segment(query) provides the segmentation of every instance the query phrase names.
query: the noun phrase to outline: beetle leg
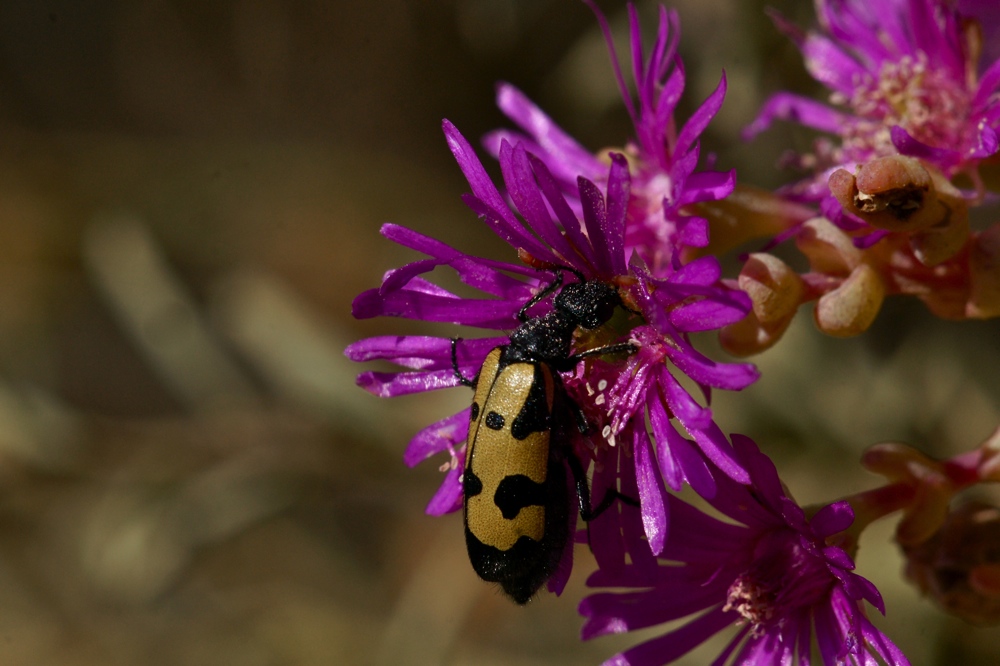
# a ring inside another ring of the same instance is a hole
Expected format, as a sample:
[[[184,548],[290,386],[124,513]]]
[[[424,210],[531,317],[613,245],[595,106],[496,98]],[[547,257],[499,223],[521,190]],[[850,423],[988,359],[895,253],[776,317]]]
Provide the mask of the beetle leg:
[[[593,348],[570,356],[567,360],[574,365],[581,359],[591,356],[613,354],[625,352],[632,354],[639,350],[635,345],[630,342],[624,342]]]
[[[578,460],[573,453],[569,452],[567,460],[575,482],[581,519],[588,522],[596,518],[609,508],[615,499],[619,499],[624,503],[630,506],[636,507],[640,505],[638,501],[613,489],[608,489],[603,498],[597,507],[591,509],[591,496],[586,476]]]

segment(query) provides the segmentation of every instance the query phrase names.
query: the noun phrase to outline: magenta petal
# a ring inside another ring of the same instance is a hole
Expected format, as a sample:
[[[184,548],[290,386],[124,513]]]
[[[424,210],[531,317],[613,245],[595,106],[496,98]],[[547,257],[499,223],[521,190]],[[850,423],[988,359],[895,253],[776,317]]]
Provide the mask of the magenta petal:
[[[721,471],[728,477],[738,483],[747,484],[751,483],[751,476],[746,467],[735,456],[719,426],[712,421],[708,427],[694,431],[688,430],[707,458]]]
[[[643,523],[650,548],[655,556],[662,552],[668,528],[667,506],[664,500],[665,490],[652,456],[651,446],[645,428],[638,428],[634,439],[635,447],[634,451],[636,471]]]
[[[487,206],[500,214],[506,224],[512,226],[519,226],[517,221],[507,208],[506,204],[487,173],[472,147],[453,124],[445,119],[442,124],[447,143],[461,170],[465,176],[472,190],[473,195]]]
[[[852,599],[862,599],[866,601],[879,611],[883,615],[885,615],[885,609],[884,602],[880,593],[875,585],[865,578],[849,571],[839,571],[836,569],[832,569],[841,580],[844,586],[845,591],[849,594]]]
[[[916,139],[900,126],[896,125],[891,128],[890,132],[891,140],[901,154],[922,158],[933,162],[946,164],[956,162],[961,159],[961,154],[955,150],[932,147]]]
[[[861,617],[860,622],[862,629],[862,637],[875,653],[880,657],[882,661],[890,666],[909,666],[910,662],[904,654],[884,633],[879,630],[865,617]]]
[[[744,565],[738,553],[759,538],[755,530],[710,516],[671,494],[668,498],[670,517],[670,531],[661,561],[666,560],[699,565],[714,559],[719,565],[737,574]],[[706,587],[727,588],[729,583],[717,577],[710,581],[698,581],[699,585]],[[683,573],[668,568],[657,571],[660,576],[672,574],[683,577]]]
[[[711,286],[721,279],[722,273],[721,267],[717,258],[713,256],[705,256],[694,260],[682,266],[671,275],[669,280],[671,284],[688,284],[704,286]]]
[[[817,130],[838,135],[850,117],[818,101],[792,93],[780,92],[771,96],[762,107],[757,116],[743,131],[743,139],[748,140],[765,130],[776,120],[795,122]]]
[[[683,656],[715,634],[727,627],[733,622],[732,612],[723,612],[719,607],[700,616],[677,629],[632,648],[604,662],[604,666],[658,666],[666,664]]]
[[[678,308],[669,313],[669,320],[676,329],[683,332],[696,332],[717,330],[722,327],[742,320],[750,309],[749,304],[738,298],[734,298],[727,302],[721,299],[696,301]]]
[[[692,216],[682,218],[678,223],[678,245],[683,246],[702,248],[707,246],[709,242],[709,227],[706,219]]]
[[[440,487],[425,509],[425,514],[433,516],[439,516],[454,512],[462,507],[463,491],[460,481],[463,471],[462,465],[450,469]]]
[[[551,173],[542,161],[532,155],[528,155],[536,181],[551,208],[561,223],[568,239],[576,251],[583,255],[584,264],[573,263],[575,267],[587,274],[594,269],[587,267],[587,262],[592,266],[597,266],[597,259],[590,241],[583,232],[578,218],[566,201]],[[567,261],[573,262],[576,255],[563,257]]]
[[[684,190],[676,203],[677,207],[693,203],[722,200],[727,197],[734,191],[736,183],[736,174],[735,170],[724,172],[704,171],[691,174],[687,179],[684,185]]]
[[[845,501],[838,501],[823,507],[810,519],[810,526],[819,537],[824,539],[850,527],[854,520],[854,512],[850,504]]]
[[[814,78],[830,88],[849,96],[854,91],[855,81],[861,80],[865,73],[865,69],[838,47],[831,39],[810,32],[801,48],[807,69]]]
[[[613,507],[591,522],[588,527],[591,549],[602,571],[617,574],[626,568],[626,549],[623,536],[627,523],[634,520],[633,512],[617,511]],[[607,453],[611,460],[595,466],[591,483],[591,495],[603,497],[610,488],[618,489],[617,458],[619,454],[616,449]]]
[[[832,546],[824,549],[823,554],[824,558],[832,565],[837,568],[849,571],[855,569],[855,564],[848,554],[841,548],[836,546]]]
[[[598,178],[603,170],[603,166],[599,160],[571,137],[561,130],[555,122],[517,88],[507,83],[502,83],[497,86],[497,105],[505,114],[525,131],[529,133],[544,153],[550,156],[553,164],[565,165],[572,168],[565,173],[560,173],[559,177],[565,180],[575,179],[576,175],[583,175],[590,178]]]
[[[536,233],[559,254],[565,257],[572,257],[575,253],[572,247],[553,220],[535,180],[526,152],[521,144],[513,147],[503,142],[500,150],[499,161],[508,192],[515,206]]]
[[[784,497],[784,490],[774,464],[768,456],[761,451],[755,442],[745,435],[733,433],[730,438],[739,459],[747,469],[763,496],[773,498]]]
[[[491,260],[467,255],[439,241],[398,225],[386,224],[381,227],[381,232],[384,237],[398,244],[425,254],[441,263],[445,263],[453,267],[463,282],[493,296],[520,301],[530,297],[530,287],[524,281],[508,276],[507,273],[535,277],[536,271],[520,263],[516,264]],[[389,277],[394,275],[395,271],[389,271],[379,291],[384,294],[393,289],[417,284],[411,281],[396,285],[390,284]],[[441,289],[442,295],[448,294]]]
[[[756,367],[749,363],[717,363],[703,356],[692,348],[683,349],[679,351],[674,349],[667,350],[667,355],[678,368],[692,379],[702,385],[727,390],[741,390],[752,384],[759,378],[760,374]]]
[[[964,77],[966,74],[960,53],[963,46],[948,38],[957,31],[957,26],[949,26],[953,30],[942,30],[943,26],[939,25],[938,19],[943,18],[946,26],[950,13],[938,12],[937,3],[924,0],[913,0],[907,4],[907,9],[904,15],[910,38],[915,45],[919,45],[935,64],[947,67],[955,77]]]
[[[451,342],[446,339],[428,336],[377,336],[360,340],[349,345],[345,350],[345,356],[354,362],[365,362],[375,360],[389,360],[399,365],[413,369],[427,369],[434,366],[429,357],[440,355]]]
[[[457,297],[442,297],[407,288],[381,296],[377,290],[369,290],[356,297],[352,305],[353,314],[358,320],[380,316],[391,316],[472,326],[481,328],[504,329],[514,328],[517,323],[516,316],[521,304],[506,301],[492,300],[461,299]]]
[[[723,73],[716,88],[686,122],[678,135],[675,147],[675,153],[686,154],[721,107],[726,93],[727,85],[725,73]]]
[[[638,116],[627,85],[625,81],[617,55],[610,27],[604,15],[593,0],[584,0],[594,13],[597,19],[607,45],[614,73],[627,109],[634,124],[638,121]],[[634,55],[635,49],[640,49],[639,56],[641,61],[641,41],[638,45],[633,41],[632,46]]]
[[[538,241],[535,237],[528,233],[520,223],[512,216],[507,208],[497,209],[488,205],[473,195],[462,195],[463,202],[485,222],[502,240],[516,249],[525,249],[538,258],[546,260],[554,259],[554,255],[549,248]],[[507,220],[507,216],[511,216],[513,222]]]
[[[452,368],[451,351],[451,339],[427,336],[379,336],[358,341],[345,348],[345,356],[355,362],[366,362],[376,360],[386,360],[411,369],[424,370]],[[456,348],[456,354],[459,366],[474,366],[477,370],[488,352],[499,345],[507,343],[508,337],[494,337],[492,338],[461,339]]]
[[[667,404],[672,412],[690,433],[696,430],[706,429],[712,423],[711,410],[698,404],[687,391],[673,376],[665,366],[660,370],[659,384],[664,392]]]
[[[370,371],[359,374],[355,383],[361,388],[378,397],[394,397],[458,386],[459,384],[453,370],[440,370],[431,372],[415,372],[387,373]]]
[[[672,452],[682,473],[685,482],[699,495],[707,499],[715,496],[718,491],[718,484],[713,474],[707,465],[705,459],[692,441],[685,438],[671,426],[666,432],[668,441]]]
[[[991,156],[1000,150],[1000,139],[994,129],[988,125],[984,125],[980,130],[977,143],[969,152],[969,157],[977,159],[983,159]]]
[[[792,666],[792,659],[794,655],[795,645],[792,635],[796,628],[795,626],[784,626],[771,629],[759,636],[751,634],[744,643],[742,648],[735,658],[735,663],[744,664],[766,664],[770,666]]]
[[[580,176],[578,184],[583,211],[584,220],[588,236],[591,240],[596,255],[597,263],[595,267],[602,274],[613,274],[611,270],[612,260],[607,245],[596,239],[603,239],[604,232],[607,227],[607,215],[604,198],[599,188],[592,182]]]
[[[611,156],[612,163],[607,182],[607,218],[600,241],[607,247],[609,275],[623,275],[628,272],[625,260],[624,238],[631,183],[628,165],[625,156],[614,152]],[[592,237],[593,242],[599,242]]]
[[[399,268],[388,271],[385,275],[379,291],[383,294],[398,290],[406,286],[415,277],[431,271],[443,263],[441,260],[433,259],[426,259],[409,263]]]
[[[443,451],[459,446],[464,443],[468,433],[469,425],[470,409],[466,409],[458,413],[441,420],[423,429],[412,438],[404,454],[404,462],[408,467],[413,467],[424,460]]]
[[[600,619],[588,622],[584,629],[583,638],[587,639],[601,635],[635,630],[683,618],[716,605],[723,590],[718,585],[704,584],[699,581],[686,580],[682,575],[671,576],[661,568],[660,572],[665,574],[655,582],[662,586],[669,586],[671,594],[661,594],[657,590],[620,593],[600,593],[589,596],[582,601],[578,609],[581,614]]]
[[[668,433],[676,435],[665,407],[653,391],[646,402],[651,426],[657,446],[657,457],[662,477],[673,491],[677,491],[681,489],[684,479],[682,471],[675,461],[676,452],[670,439]]]
[[[657,570],[657,561],[650,549],[644,533],[644,529],[641,523],[641,511],[623,503],[618,503],[618,511],[623,517],[620,523],[623,544],[630,559],[632,568],[650,575]],[[630,464],[622,447],[614,447],[618,460],[619,471],[618,478],[621,493],[627,497],[635,498],[639,496],[638,483],[635,464]],[[630,433],[634,439],[634,428],[629,428]]]
[[[824,664],[834,664],[838,662],[843,663],[843,659],[846,655],[846,649],[844,637],[840,630],[839,624],[835,619],[834,614],[828,606],[824,605],[816,609],[814,616],[814,630],[817,645]]]
[[[979,85],[972,103],[972,108],[985,108],[993,94],[1000,85],[1000,60],[996,60],[983,72],[979,80]],[[994,0],[988,0],[992,3]]]
[[[469,143],[449,121],[443,120],[443,129],[450,149],[472,189],[472,196],[463,196],[463,201],[479,215],[497,235],[513,247],[526,249],[536,257],[543,258],[551,254],[549,250],[528,233],[509,209]]]

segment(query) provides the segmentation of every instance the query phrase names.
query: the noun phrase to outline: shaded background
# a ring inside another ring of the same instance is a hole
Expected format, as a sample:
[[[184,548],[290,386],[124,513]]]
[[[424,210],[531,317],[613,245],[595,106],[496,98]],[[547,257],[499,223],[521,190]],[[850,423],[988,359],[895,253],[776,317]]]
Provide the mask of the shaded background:
[[[381,402],[356,388],[342,348],[363,335],[444,330],[398,321],[352,321],[352,296],[377,284],[384,270],[414,258],[377,236],[380,223],[396,221],[476,253],[501,256],[503,249],[458,201],[466,186],[441,139],[440,120],[447,116],[472,139],[505,122],[493,106],[494,81],[506,78],[526,91],[587,146],[620,145],[630,131],[592,14],[580,3],[564,0],[330,1],[17,1],[0,2],[0,663],[17,665],[594,664],[635,641],[606,639],[580,645],[575,609],[590,560],[580,547],[576,573],[562,599],[546,595],[519,609],[475,577],[465,558],[460,516],[431,519],[421,512],[441,479],[434,460],[408,471],[400,459],[409,437],[424,425],[460,408],[469,398],[462,390]],[[854,464],[863,448],[879,440],[902,440],[944,456],[975,446],[1000,422],[995,323],[936,323],[918,303],[890,302],[869,335],[846,342],[821,337],[803,314],[778,348],[758,358],[764,379],[741,395],[718,395],[714,407],[724,428],[753,435],[776,460],[791,490],[803,502],[826,500],[876,484]],[[679,1],[689,83],[681,118],[713,89],[724,66],[731,82],[726,104],[703,140],[722,168],[738,168],[742,181],[773,187],[788,176],[771,168],[786,146],[807,146],[808,136],[780,127],[747,147],[737,137],[766,94],[783,86],[814,91],[795,51],[766,20],[761,2]],[[900,580],[901,559],[887,541],[892,525],[877,525],[862,543],[860,566],[886,594],[889,631],[917,665],[997,662],[997,630],[972,629],[944,617]],[[771,2],[803,26],[812,21],[808,2]],[[623,4],[602,1],[625,45]],[[655,8],[641,6],[647,29],[655,26]],[[682,663],[708,663],[711,648]]]

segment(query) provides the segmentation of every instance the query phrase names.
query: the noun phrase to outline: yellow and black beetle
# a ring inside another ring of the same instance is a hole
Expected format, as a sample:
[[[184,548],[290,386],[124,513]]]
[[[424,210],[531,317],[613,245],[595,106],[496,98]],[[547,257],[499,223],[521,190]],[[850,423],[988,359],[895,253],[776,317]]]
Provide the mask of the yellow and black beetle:
[[[555,295],[552,312],[529,320],[527,310],[563,285],[563,273],[557,272],[555,280],[524,305],[518,315],[520,325],[510,336],[510,344],[494,348],[487,356],[474,382],[463,377],[457,368],[457,339],[452,339],[452,362],[460,382],[474,388],[463,477],[465,532],[470,560],[477,574],[486,581],[495,582],[516,602],[524,605],[557,569],[569,540],[570,512],[565,464],[573,475],[582,518],[589,521],[610,506],[616,497],[634,505],[635,501],[611,489],[596,508],[591,508],[588,482],[570,444],[574,419],[581,433],[587,430],[586,418],[565,392],[559,373],[573,369],[583,357],[635,351],[630,342],[608,345],[571,354],[571,345],[577,328],[594,329],[606,323],[622,303],[617,288],[598,280],[587,281],[575,270],[565,268],[580,280],[565,286]]]

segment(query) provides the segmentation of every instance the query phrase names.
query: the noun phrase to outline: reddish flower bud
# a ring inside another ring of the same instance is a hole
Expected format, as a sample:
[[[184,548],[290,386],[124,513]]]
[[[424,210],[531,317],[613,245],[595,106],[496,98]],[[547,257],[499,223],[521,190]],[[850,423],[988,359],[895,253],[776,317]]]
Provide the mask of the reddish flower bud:
[[[794,315],[802,301],[805,289],[803,282],[795,271],[778,257],[764,253],[752,253],[742,268],[738,281],[740,288],[749,295],[753,303],[753,310],[760,324],[772,326],[789,319]]]
[[[817,327],[824,332],[835,337],[850,337],[864,332],[872,323],[880,310],[886,291],[884,283],[875,270],[864,263],[853,270],[847,279],[837,288],[821,297],[816,306],[814,316]]]
[[[800,251],[808,257],[812,271],[826,275],[836,275],[847,276],[861,261],[862,255],[849,236],[825,218],[817,217],[804,223],[796,238],[796,244]]]
[[[966,315],[971,318],[984,319],[1000,315],[1000,225],[995,225],[986,231],[978,235],[971,244],[969,255],[969,268],[971,284],[971,293],[966,308]]]
[[[906,575],[924,594],[932,599],[946,611],[974,624],[989,625],[1000,623],[1000,509],[981,502],[970,502],[951,512],[942,526],[931,538],[918,545],[903,548],[907,560]]]
[[[792,316],[768,326],[763,325],[757,318],[752,309],[743,320],[722,328],[719,334],[720,344],[727,353],[739,357],[747,357],[764,351],[776,343],[781,337],[792,320]]]

